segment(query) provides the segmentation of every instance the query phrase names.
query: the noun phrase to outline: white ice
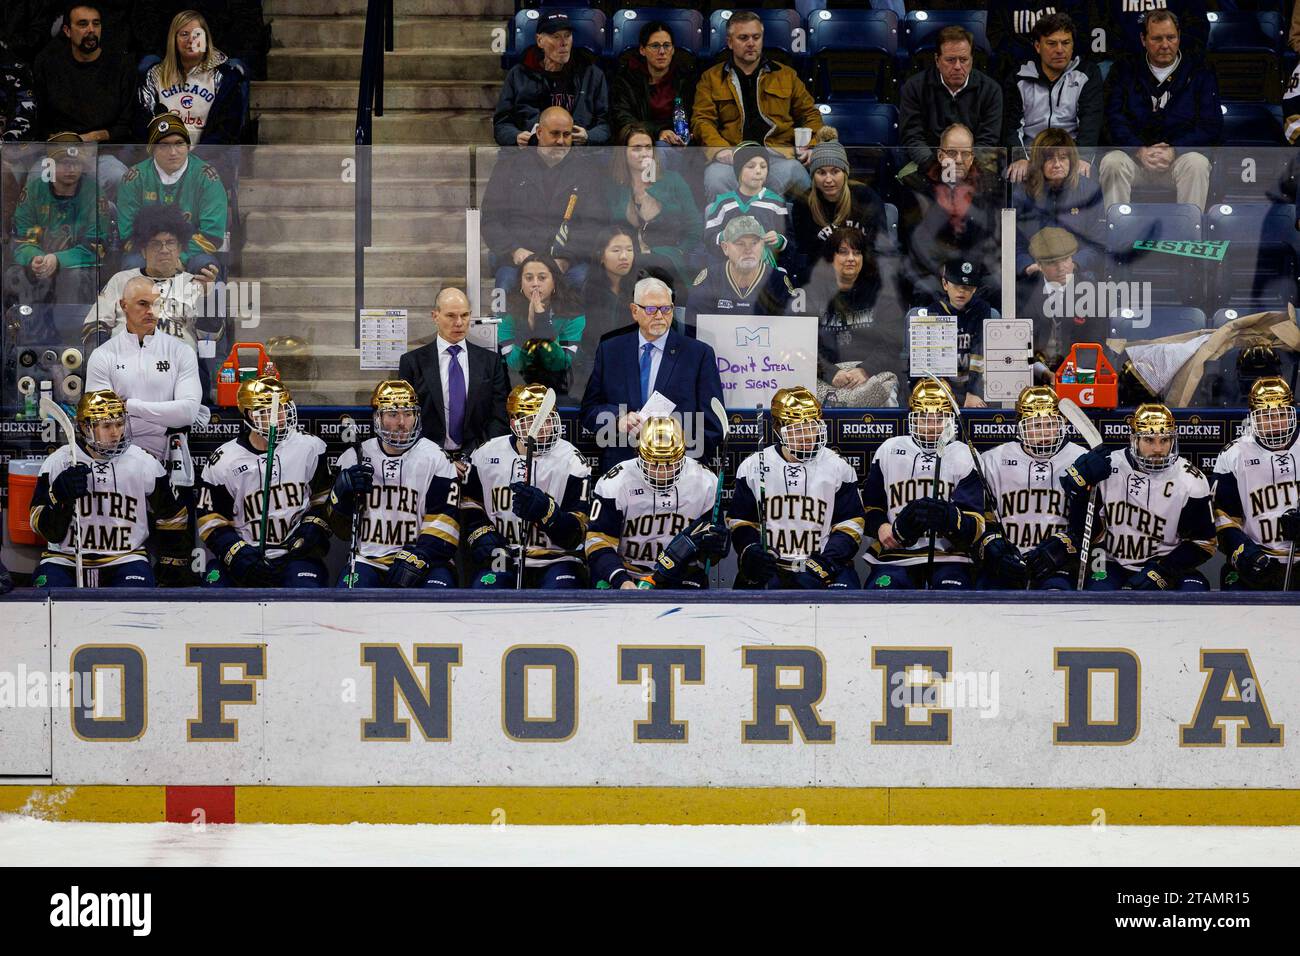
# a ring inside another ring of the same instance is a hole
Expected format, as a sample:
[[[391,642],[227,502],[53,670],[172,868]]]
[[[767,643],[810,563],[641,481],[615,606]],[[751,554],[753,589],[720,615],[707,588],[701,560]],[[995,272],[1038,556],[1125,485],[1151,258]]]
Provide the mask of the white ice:
[[[255,825],[132,824],[57,822],[0,814],[0,866],[315,865],[909,865],[1120,865],[1289,865],[1300,856],[1300,827],[994,826],[635,826]]]

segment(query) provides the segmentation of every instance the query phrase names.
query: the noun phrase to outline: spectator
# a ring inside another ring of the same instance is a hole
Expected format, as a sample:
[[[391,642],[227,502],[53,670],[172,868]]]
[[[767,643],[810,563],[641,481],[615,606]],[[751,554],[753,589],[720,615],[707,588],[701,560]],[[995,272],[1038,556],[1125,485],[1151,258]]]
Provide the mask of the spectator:
[[[186,271],[197,275],[214,266],[221,270],[215,253],[224,241],[227,227],[227,196],[219,174],[210,164],[191,154],[188,132],[180,117],[169,113],[154,117],[148,128],[149,158],[131,168],[123,179],[118,196],[119,235],[125,252],[122,263],[124,268],[141,268],[145,258],[132,244],[134,219],[145,204],[175,205],[195,230],[186,248],[181,251],[181,263]]]
[[[956,316],[958,324],[958,372],[956,378],[950,382],[954,395],[966,407],[987,407],[983,397],[983,325],[986,320],[998,317],[998,313],[990,305],[983,292],[985,273],[979,262],[960,257],[944,262],[940,278],[942,291],[928,307],[931,314]]]
[[[571,22],[567,14],[561,10],[544,13],[537,28],[536,44],[524,52],[521,62],[512,67],[506,77],[493,118],[496,143],[503,146],[528,144],[544,110],[552,106],[563,107],[573,119],[573,144],[601,145],[610,141],[608,92],[605,77],[592,54],[584,49],[574,50]]]
[[[1003,188],[995,173],[989,171],[977,160],[971,130],[959,124],[942,131],[935,161],[926,163],[924,174],[917,170],[901,178],[909,188],[905,230],[907,255],[904,265],[907,280],[912,286],[909,301],[922,306],[940,294],[939,277],[944,263],[957,257],[977,262],[986,273],[995,273],[1000,258],[997,240]]]
[[[661,21],[651,20],[640,30],[638,50],[629,50],[621,57],[619,67],[614,73],[610,91],[610,117],[612,129],[617,131],[636,124],[647,129],[655,143],[665,148],[688,145],[674,130],[674,114],[679,102],[689,123],[695,95],[695,59],[689,52],[675,48],[670,28]]]
[[[1195,148],[1214,147],[1222,133],[1222,115],[1215,74],[1207,66],[1181,54],[1178,17],[1166,10],[1156,10],[1146,16],[1141,39],[1146,55],[1137,62],[1120,62],[1110,75],[1106,95],[1106,115],[1110,141],[1119,148],[1104,155],[1099,172],[1106,207],[1130,200],[1133,182],[1173,184],[1178,203],[1192,203],[1204,210],[1208,189],[1211,161]]]
[[[792,228],[794,252],[792,260],[792,278],[796,285],[807,283],[815,266],[832,260],[842,243],[837,241],[830,245],[832,233],[840,227],[855,229],[863,234],[865,241],[864,250],[874,255],[878,235],[886,221],[885,211],[879,196],[868,186],[851,179],[851,168],[846,150],[836,139],[837,134],[833,127],[823,127],[817,136],[821,141],[811,150],[809,166],[812,176],[812,188],[795,201],[792,212]]]
[[[558,342],[561,350],[550,352],[555,361],[545,371],[552,373],[570,372],[582,341],[586,322],[580,305],[560,279],[560,272],[552,257],[533,253],[520,264],[520,285],[508,295],[498,332],[499,350],[508,367],[517,373],[521,373],[528,361],[528,345],[536,339]]]
[[[0,142],[10,143],[31,139],[36,127],[36,108],[32,88],[32,81],[26,66],[12,58],[8,49],[0,42]]]
[[[594,346],[604,335],[631,324],[630,306],[633,298],[633,288],[637,279],[637,238],[631,227],[619,223],[601,232],[596,241],[594,255],[583,289],[583,312],[586,319],[585,338]]]
[[[445,288],[438,294],[431,314],[437,329],[436,340],[401,356],[398,376],[412,385],[421,400],[421,421],[425,436],[449,453],[462,478],[468,469],[468,454],[490,439],[507,433],[506,401],[510,388],[505,364],[497,353],[466,341],[472,314],[468,297],[459,289]]]
[[[1270,9],[1268,5],[1245,3],[1240,0],[1230,0],[1212,5],[1198,0],[1104,0],[1102,14],[1106,17],[1111,49],[1124,58],[1135,52],[1140,55],[1141,49],[1135,49],[1129,39],[1135,36],[1139,38],[1150,14],[1158,11],[1175,15],[1180,28],[1182,53],[1199,58],[1203,56],[1208,38],[1208,21],[1205,9],[1212,6],[1220,10]]]
[[[658,392],[675,405],[674,416],[680,415],[687,429],[687,455],[698,460],[710,458],[721,437],[721,427],[710,410],[713,399],[722,402],[722,389],[715,353],[708,344],[687,337],[673,327],[674,305],[672,290],[659,279],[645,278],[637,281],[631,314],[639,329],[606,338],[597,346],[594,369],[581,401],[581,426],[597,434],[602,472],[635,455],[641,420],[640,411],[653,393]]]
[[[244,75],[242,66],[215,47],[206,19],[194,11],[184,11],[173,17],[164,59],[149,69],[140,93],[142,105],[147,116],[170,112],[180,116],[188,131],[191,145],[197,146],[201,140],[209,144],[236,144],[240,142],[245,118],[241,91]]]
[[[1004,141],[1009,151],[1008,179],[1014,183],[1022,182],[1029,168],[1028,148],[1035,137],[1048,128],[1064,130],[1087,155],[1080,168],[1081,175],[1090,176],[1092,152],[1098,144],[1103,118],[1103,84],[1100,72],[1095,64],[1083,61],[1074,52],[1076,26],[1068,15],[1061,13],[1041,17],[1033,28],[1034,48],[1038,57],[1023,64],[1016,75],[1007,82],[1004,93]]]
[[[1090,279],[1091,275],[1080,271],[1073,258],[1079,247],[1072,233],[1057,227],[1049,227],[1040,231],[1030,240],[1029,251],[1039,268],[1036,274],[1019,282],[1017,316],[1034,320],[1034,351],[1049,369],[1056,370],[1073,344],[1081,342],[1104,343],[1109,331],[1109,321],[1106,315],[1075,315],[1076,307],[1084,297],[1068,295],[1067,285]]]
[[[1105,252],[1105,215],[1100,187],[1095,179],[1082,176],[1083,164],[1068,133],[1058,129],[1047,129],[1037,135],[1030,149],[1028,173],[1023,182],[1014,186],[1012,203],[1017,213],[1017,274],[1031,276],[1039,269],[1028,251],[1028,238],[1047,226],[1058,226],[1072,233],[1081,246],[1076,258],[1083,270],[1093,272],[1101,269]]]
[[[1002,92],[997,82],[973,66],[973,35],[961,26],[950,26],[939,32],[934,66],[910,77],[901,87],[899,112],[901,144],[906,148],[910,160],[921,167],[931,161],[934,148],[944,130],[958,123],[972,131],[975,146],[997,146],[1001,144],[1003,106]]]
[[[818,271],[810,292],[819,319],[816,396],[825,405],[852,407],[884,407],[897,405],[898,375],[905,365],[906,338],[902,314],[895,301],[883,292],[879,271],[867,261],[873,250],[864,232],[851,226],[836,226],[818,247],[828,268]]]
[[[210,338],[218,337],[224,329],[224,319],[204,314],[206,288],[217,278],[218,270],[212,265],[198,275],[182,271],[179,252],[188,245],[194,229],[176,207],[155,204],[142,208],[134,223],[133,244],[144,255],[144,267],[121,270],[111,277],[101,291],[97,302],[87,313],[82,330],[82,341],[90,343],[119,333],[125,328],[126,314],[120,305],[127,282],[140,275],[152,280],[159,295],[157,304],[158,330],[182,339],[196,349],[196,332]]]
[[[140,50],[148,52],[166,49],[171,32],[168,25],[177,14],[190,10],[201,15],[209,26],[209,41],[214,34],[222,39],[222,50],[233,59],[240,61],[252,75],[259,79],[265,79],[265,62],[269,31],[263,19],[262,0],[136,0],[133,16],[136,41]]]
[[[35,59],[33,75],[39,135],[46,138],[63,130],[78,133],[83,141],[95,143],[127,143],[131,141],[134,116],[137,108],[135,67],[119,52],[101,45],[101,20],[98,8],[88,4],[73,4],[65,12],[62,32],[68,43],[52,42]],[[126,166],[115,157],[101,153],[97,158],[97,175],[101,188],[111,193],[126,172]]]
[[[725,259],[720,263],[716,260],[697,276],[691,293],[689,307],[692,318],[701,314],[731,313],[774,316],[785,315],[796,292],[785,269],[770,264],[765,257],[765,228],[752,215],[733,218],[721,233],[720,243]]]
[[[733,153],[733,164],[738,184],[735,190],[719,195],[706,210],[704,228],[706,253],[715,261],[719,256],[719,239],[727,223],[738,216],[753,216],[764,228],[764,259],[771,265],[775,265],[782,254],[790,248],[791,215],[790,204],[766,187],[768,172],[767,151],[757,143],[745,142],[737,146]]]
[[[567,281],[578,289],[586,273],[586,262],[576,262],[577,251],[590,248],[591,225],[606,218],[605,198],[595,184],[600,181],[585,158],[572,150],[573,120],[563,108],[553,107],[543,111],[539,121],[536,146],[500,156],[486,188],[482,205],[482,236],[492,254],[497,289],[510,289],[518,283],[518,265],[536,252],[552,255],[563,272],[573,271]],[[576,197],[576,202],[570,210],[570,199]]]
[[[639,254],[653,258],[679,276],[688,275],[686,257],[699,246],[701,235],[701,215],[689,186],[679,173],[662,169],[651,131],[646,126],[634,125],[623,130],[620,136],[623,148],[614,152],[607,220],[629,224],[635,231]]]
[[[87,303],[94,300],[97,265],[103,254],[103,232],[107,218],[96,199],[96,190],[84,182],[85,160],[79,138],[74,132],[52,136],[46,153],[53,166],[53,176],[31,175],[15,209],[13,263],[5,272],[5,299],[26,304],[49,303]]]
[[[775,192],[783,195],[808,189],[809,175],[803,164],[806,159],[806,149],[796,158],[793,133],[797,127],[817,131],[823,124],[813,99],[794,70],[763,55],[763,29],[761,20],[751,11],[736,11],[726,24],[728,53],[722,61],[704,72],[697,85],[690,132],[697,145],[704,146],[711,161],[705,172],[705,190],[709,200],[738,186],[732,165],[734,147],[745,141],[761,143],[769,152],[769,186]]]

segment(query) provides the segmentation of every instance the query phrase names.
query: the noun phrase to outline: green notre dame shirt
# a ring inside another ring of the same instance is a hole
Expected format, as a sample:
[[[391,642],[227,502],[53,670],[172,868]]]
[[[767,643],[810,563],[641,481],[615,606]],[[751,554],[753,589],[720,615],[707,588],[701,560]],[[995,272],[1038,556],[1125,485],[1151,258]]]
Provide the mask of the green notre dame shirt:
[[[191,257],[205,253],[212,254],[223,244],[227,223],[227,197],[220,176],[212,166],[191,154],[179,179],[170,185],[163,183],[158,169],[153,160],[149,159],[130,168],[121,181],[117,192],[119,232],[124,250],[132,251],[131,239],[134,221],[143,205],[158,203],[177,206],[196,231],[188,247],[181,255],[182,264],[187,266]]]
[[[97,203],[95,182],[82,177],[73,195],[66,197],[55,196],[50,184],[34,175],[20,194],[14,214],[14,232],[16,236],[13,258],[16,263],[25,266],[39,255],[54,254],[61,269],[94,267],[102,257],[107,203]]]

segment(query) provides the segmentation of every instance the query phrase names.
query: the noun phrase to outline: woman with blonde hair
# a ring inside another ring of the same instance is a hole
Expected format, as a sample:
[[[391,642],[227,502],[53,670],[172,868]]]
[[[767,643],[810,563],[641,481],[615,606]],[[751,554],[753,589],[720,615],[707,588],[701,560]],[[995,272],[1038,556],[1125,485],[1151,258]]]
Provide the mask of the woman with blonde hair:
[[[879,195],[870,187],[852,178],[848,152],[838,140],[837,129],[824,125],[815,136],[808,166],[812,181],[811,189],[794,200],[792,212],[792,225],[794,254],[790,266],[793,281],[799,286],[809,282],[813,271],[828,260],[827,246],[833,232],[839,228],[855,228],[865,236],[867,255],[874,257],[877,235],[885,226],[885,211]]]
[[[1017,215],[1017,274],[1033,276],[1039,269],[1028,249],[1029,239],[1045,227],[1060,227],[1075,235],[1079,248],[1074,260],[1081,272],[1096,272],[1103,263],[1105,243],[1105,211],[1100,186],[1095,179],[1082,174],[1079,152],[1071,136],[1062,129],[1048,128],[1036,136],[1029,150],[1029,167],[1024,182],[1014,186],[1012,203]]]
[[[242,89],[247,70],[239,61],[230,59],[216,47],[205,18],[196,10],[184,10],[174,17],[169,28],[167,49],[161,60],[150,68],[141,91],[141,102],[148,117],[173,111],[183,119],[192,144],[230,144],[239,142],[245,118],[246,106]]]

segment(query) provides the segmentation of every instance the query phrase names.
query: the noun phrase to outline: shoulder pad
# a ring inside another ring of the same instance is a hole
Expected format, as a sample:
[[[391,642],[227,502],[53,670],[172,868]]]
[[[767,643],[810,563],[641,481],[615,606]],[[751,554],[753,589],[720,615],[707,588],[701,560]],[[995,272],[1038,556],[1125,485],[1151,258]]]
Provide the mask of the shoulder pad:
[[[693,286],[701,285],[707,278],[708,274],[708,268],[706,267],[697,274],[692,283]]]
[[[210,180],[220,181],[220,176],[214,167],[205,163],[202,169],[203,175]]]
[[[140,174],[138,167],[134,166],[127,170],[122,179],[123,182],[131,182],[138,178]]]

